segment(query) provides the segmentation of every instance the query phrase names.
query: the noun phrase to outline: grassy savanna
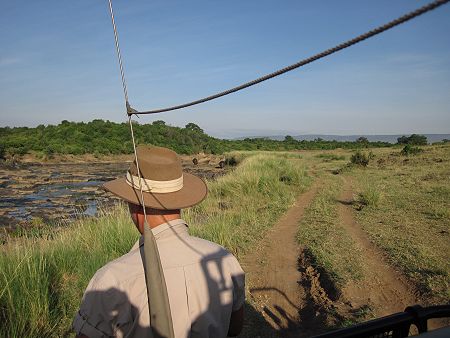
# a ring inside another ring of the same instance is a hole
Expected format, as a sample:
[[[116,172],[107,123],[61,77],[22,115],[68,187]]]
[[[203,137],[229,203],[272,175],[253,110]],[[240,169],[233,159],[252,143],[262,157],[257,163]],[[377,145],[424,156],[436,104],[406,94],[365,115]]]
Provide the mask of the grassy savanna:
[[[227,175],[208,183],[210,196],[201,204],[185,211],[183,216],[189,223],[192,234],[220,243],[239,256],[251,250],[284,211],[290,207],[299,193],[308,187],[313,179],[319,180],[317,194],[307,209],[299,225],[298,239],[320,272],[327,274],[339,288],[349,281],[361,279],[365,272],[360,248],[352,241],[339,222],[337,201],[342,190],[343,177],[352,182],[354,193],[354,215],[358,223],[376,245],[383,250],[390,262],[405,274],[430,302],[445,303],[449,298],[450,225],[449,214],[450,189],[448,181],[450,174],[450,146],[422,146],[422,151],[409,156],[401,155],[401,147],[372,150],[374,154],[367,167],[348,165],[353,153],[345,150],[309,151],[293,153],[238,152],[228,155],[240,164]],[[0,337],[63,336],[67,334],[84,289],[94,272],[102,265],[128,251],[138,236],[123,205],[119,205],[96,218],[83,219],[59,231],[38,231],[30,235],[12,239],[1,247],[0,259]]]
[[[352,182],[354,193],[353,206],[355,219],[375,245],[382,250],[390,263],[405,274],[423,297],[425,303],[446,303],[450,296],[450,185],[448,180],[450,176],[450,145],[445,145],[421,146],[418,152],[405,157],[402,146],[389,149],[372,149],[373,156],[366,167],[350,164],[349,160],[354,152],[341,150],[322,152],[310,152],[302,154],[309,167],[313,169],[322,182],[317,194],[308,208],[299,226],[298,239],[319,269],[328,276],[339,287],[351,280],[357,280],[364,276],[365,268],[359,254],[360,250],[341,226],[340,221],[337,216],[338,197],[342,191],[343,177]]]
[[[392,264],[404,272],[430,302],[446,302],[450,297],[450,185],[450,145],[422,147],[422,152],[409,156],[400,156],[400,150],[377,152],[373,163],[364,169],[356,167],[347,173],[353,178],[357,192],[356,199],[361,210],[356,213],[357,219],[374,243],[384,250]]]
[[[122,204],[96,218],[79,220],[67,228],[43,237],[14,239],[3,245],[0,255],[0,337],[58,337],[67,335],[70,330],[71,322],[80,302],[82,294],[89,280],[97,269],[107,262],[127,252],[139,236],[131,222],[126,209]],[[208,182],[210,192],[208,198],[199,206],[185,211],[184,216],[190,223],[190,231],[195,235],[218,242],[239,255],[246,251],[261,238],[279,216],[294,202],[297,195],[307,187],[310,182],[302,160],[296,155],[281,154],[260,154],[253,156],[241,153],[242,162],[235,170],[213,182]]]

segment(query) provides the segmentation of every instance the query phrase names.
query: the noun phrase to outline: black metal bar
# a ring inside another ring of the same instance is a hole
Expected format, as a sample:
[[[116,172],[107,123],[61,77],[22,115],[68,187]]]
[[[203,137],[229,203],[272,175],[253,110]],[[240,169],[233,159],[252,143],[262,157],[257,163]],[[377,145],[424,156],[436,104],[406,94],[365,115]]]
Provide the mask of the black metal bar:
[[[383,336],[395,338],[401,338],[408,337],[411,325],[415,325],[418,329],[420,334],[428,330],[427,320],[437,318],[450,318],[450,305],[441,305],[426,307],[424,308],[419,305],[414,305],[406,308],[404,312],[396,313],[391,315],[355,325],[347,328],[340,329],[322,334],[314,337],[317,338],[362,338]]]
[[[419,305],[414,306],[406,307],[405,312],[412,314],[415,318],[414,323],[417,327],[420,333],[428,331],[428,320],[434,318],[450,318],[450,305],[440,305],[432,306],[424,308]]]
[[[317,338],[350,338],[369,337],[374,335],[393,331],[393,337],[405,337],[401,335],[406,329],[409,333],[409,328],[413,322],[414,318],[413,314],[402,312],[392,315],[362,323],[346,328],[341,329],[315,336]]]

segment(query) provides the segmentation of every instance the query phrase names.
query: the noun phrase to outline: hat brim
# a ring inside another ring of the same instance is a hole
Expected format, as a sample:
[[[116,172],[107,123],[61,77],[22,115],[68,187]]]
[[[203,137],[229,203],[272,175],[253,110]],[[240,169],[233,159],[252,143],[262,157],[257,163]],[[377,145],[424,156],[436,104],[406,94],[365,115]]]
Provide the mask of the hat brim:
[[[165,210],[175,210],[190,207],[199,203],[207,196],[207,187],[205,182],[200,178],[194,175],[183,172],[183,188],[178,191],[169,193],[159,193],[143,192],[145,206],[156,209]],[[120,178],[107,182],[102,186],[115,195],[126,201],[137,205],[141,204],[140,200],[140,190],[132,188],[127,182],[125,178]]]

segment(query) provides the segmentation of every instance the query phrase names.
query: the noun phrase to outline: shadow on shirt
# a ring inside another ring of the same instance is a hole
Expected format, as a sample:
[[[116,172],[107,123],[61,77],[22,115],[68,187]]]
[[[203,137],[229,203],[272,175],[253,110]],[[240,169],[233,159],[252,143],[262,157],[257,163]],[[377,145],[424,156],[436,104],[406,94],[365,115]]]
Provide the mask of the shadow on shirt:
[[[310,321],[308,327],[301,327],[299,323],[289,322],[289,327],[279,330],[272,327],[260,311],[256,310],[247,300],[245,303],[245,320],[243,329],[239,337],[248,338],[258,337],[263,338],[298,337],[306,337],[326,331],[326,325],[320,324],[315,320]],[[103,337],[129,337],[164,338],[161,334],[152,332],[149,327],[144,327],[140,326],[138,321],[123,325],[119,322],[113,322],[114,330],[112,336],[109,329],[102,330],[101,323],[91,323],[88,319],[88,324],[93,327],[97,327],[96,332],[88,338]],[[133,318],[137,318],[141,311],[131,303],[125,293],[116,288],[112,288],[104,291],[88,291],[85,295],[86,300],[90,302],[97,301],[105,297],[114,298],[116,302],[128,307]],[[262,311],[276,323],[283,318],[288,319],[283,316],[283,309],[277,307],[276,314],[265,306]],[[112,318],[117,317],[117,313],[112,310],[107,314]],[[201,337],[194,333],[186,333],[186,337]],[[198,318],[197,320],[202,322],[205,318]],[[314,323],[318,325],[314,328],[310,325]],[[195,327],[196,320],[192,324]],[[146,306],[143,310],[147,310]],[[204,316],[208,316],[205,312]]]
[[[137,319],[136,321],[121,324],[120,317],[116,311],[112,308],[106,315],[110,318],[105,318],[105,324],[107,320],[113,327],[103,327],[104,323],[96,322],[90,322],[89,318],[86,318],[86,326],[78,328],[90,338],[103,337],[134,337],[138,338],[142,337],[149,338],[166,338],[148,327],[142,327]],[[246,302],[245,305],[245,313],[246,319],[243,330],[239,337],[282,337],[278,331],[271,327],[261,314]],[[126,293],[116,288],[112,288],[102,291],[90,291],[86,293],[84,297],[87,302],[94,303],[106,297],[110,299],[115,299],[114,303],[120,303],[122,308],[128,308],[130,313],[133,318],[137,318],[140,314],[141,310],[146,311],[146,307],[140,310],[135,306],[131,303]],[[193,332],[186,333],[186,337],[196,338],[199,337],[205,337],[196,334],[195,326],[197,322],[205,322],[204,318],[198,318],[193,323]],[[209,316],[206,313],[201,316]],[[82,313],[79,314],[83,317]]]
[[[223,323],[230,323],[233,305],[233,294],[239,291],[245,294],[245,290],[244,285],[238,285],[238,281],[244,278],[242,274],[227,275],[224,265],[225,258],[231,255],[228,251],[219,246],[215,252],[205,255],[194,247],[180,236],[174,231],[174,233],[183,244],[191,250],[201,255],[200,265],[204,280],[207,287],[206,294],[194,294],[192,298],[200,297],[208,300],[207,310],[193,318],[190,318],[191,322],[190,331],[185,334],[185,337],[197,338],[198,337],[225,337],[228,331],[229,327],[223,327]],[[140,250],[144,268],[145,266],[145,260],[143,246]],[[186,290],[188,305],[189,303],[190,290]],[[217,273],[212,275],[212,270]],[[173,227],[167,230],[174,230]],[[175,318],[171,320],[175,323]]]
[[[263,338],[282,337],[306,337],[316,333],[321,333],[329,329],[322,317],[313,318],[310,314],[314,310],[308,304],[307,308],[301,309],[297,308],[300,319],[304,319],[303,323],[292,320],[287,314],[282,305],[275,305],[275,312],[266,307],[256,310],[247,300],[244,305],[245,311],[245,319],[243,329],[239,337],[259,337]],[[226,311],[230,304],[224,304],[222,294],[226,289],[226,274],[224,271],[224,258],[225,253],[230,254],[224,248],[219,247],[218,251],[202,257],[200,264],[208,289],[207,299],[209,300],[208,309],[198,317],[192,321],[191,331],[186,335],[191,338],[204,337],[220,337],[214,327],[205,327],[205,325],[210,325],[211,312],[216,311],[229,316],[231,313]],[[299,301],[289,299],[285,293],[268,285],[265,289],[274,291],[278,293],[287,300],[288,303],[294,306]],[[208,267],[212,262],[215,266],[220,276],[219,281],[210,275]],[[174,233],[178,238],[182,242],[191,250],[199,254],[203,254],[181,237],[174,230]],[[275,323],[284,322],[288,323],[287,327],[281,328],[275,328],[270,324],[270,320]],[[214,304],[219,304],[223,308],[219,309]],[[141,258],[144,259],[142,252],[141,250]]]

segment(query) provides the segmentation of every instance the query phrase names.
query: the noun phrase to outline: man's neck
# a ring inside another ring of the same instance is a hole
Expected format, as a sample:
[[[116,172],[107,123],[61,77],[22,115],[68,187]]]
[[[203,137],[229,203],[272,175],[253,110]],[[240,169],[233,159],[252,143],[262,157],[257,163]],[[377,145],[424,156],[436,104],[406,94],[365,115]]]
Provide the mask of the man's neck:
[[[161,214],[155,215],[147,215],[147,221],[150,227],[150,228],[154,228],[160,225],[176,219],[180,219],[181,217],[180,213],[172,213],[174,214],[169,214],[159,215]]]

